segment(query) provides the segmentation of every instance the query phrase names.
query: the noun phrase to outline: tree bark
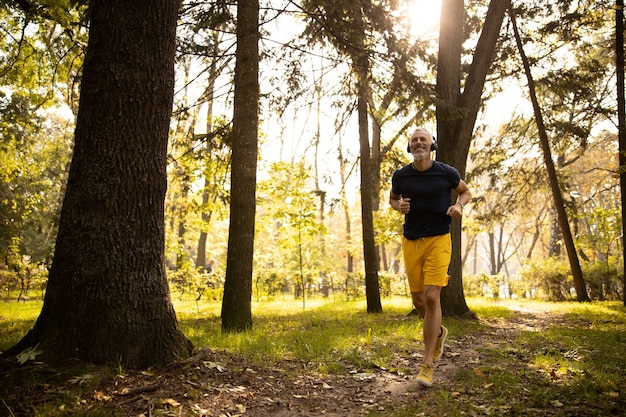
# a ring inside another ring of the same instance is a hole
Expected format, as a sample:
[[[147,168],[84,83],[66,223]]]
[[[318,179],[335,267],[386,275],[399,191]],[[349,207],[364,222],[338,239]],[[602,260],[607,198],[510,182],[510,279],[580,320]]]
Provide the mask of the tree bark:
[[[226,275],[222,308],[222,330],[226,332],[243,331],[252,328],[251,302],[256,198],[256,174],[258,151],[258,129],[259,85],[258,79],[259,59],[258,43],[259,35],[259,0],[242,0],[237,2],[237,46],[236,55],[232,155],[230,217]]]
[[[374,199],[373,195],[372,154],[369,137],[368,109],[369,95],[369,81],[368,77],[369,65],[369,59],[365,45],[365,31],[362,11],[359,7],[354,10],[356,26],[361,29],[357,31],[356,52],[352,53],[352,63],[356,78],[357,86],[357,106],[360,149],[361,210],[366,292],[367,313],[377,313],[382,312],[382,306],[380,296],[379,278],[378,273],[379,265],[376,247],[373,219],[373,205]]]
[[[91,1],[89,42],[85,59],[73,154],[55,250],[42,311],[31,331],[7,353],[15,354],[28,347],[38,346],[44,360],[75,358],[95,363],[121,364],[129,368],[142,368],[166,363],[190,354],[192,346],[179,329],[171,301],[164,267],[164,210],[168,133],[173,97],[176,22],[179,4],[178,0],[152,0],[134,1]]]
[[[378,269],[378,260],[376,250],[373,221],[372,198],[372,185],[371,164],[370,147],[368,135],[367,98],[367,81],[363,70],[359,72],[362,74],[357,74],[359,95],[358,100],[358,108],[361,172],[361,202],[363,245],[365,269],[367,312],[374,313],[382,312],[382,306],[380,296]]]
[[[616,0],[616,42],[615,46],[616,52],[616,64],[618,116],[619,167],[621,197],[622,235],[622,259],[626,260],[626,246],[624,236],[624,232],[626,232],[626,109],[624,71],[624,2],[623,0]],[[622,288],[626,288],[626,262],[623,262],[623,284]],[[626,306],[626,289],[622,293],[624,306]]]
[[[490,68],[503,19],[511,0],[491,0],[480,37],[478,41],[465,83],[465,88],[461,94],[461,61],[464,21],[464,0],[443,0],[437,72],[437,84],[436,88],[437,100],[437,134],[439,146],[438,159],[457,168],[463,178],[465,174],[467,161],[473,131],[480,106],[483,87]],[[461,246],[461,221],[453,221],[451,228],[451,234],[453,245],[449,272],[451,276],[448,286],[444,288],[441,296],[443,316],[462,316],[471,314],[465,300],[462,277]]]

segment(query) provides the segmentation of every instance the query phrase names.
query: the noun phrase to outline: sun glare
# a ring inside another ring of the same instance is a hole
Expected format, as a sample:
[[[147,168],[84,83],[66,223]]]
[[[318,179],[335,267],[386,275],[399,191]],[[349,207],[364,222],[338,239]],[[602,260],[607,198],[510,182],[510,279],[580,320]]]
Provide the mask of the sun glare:
[[[441,0],[412,0],[408,8],[409,15],[407,17],[411,25],[411,34],[417,38],[432,38],[438,36],[441,10]]]

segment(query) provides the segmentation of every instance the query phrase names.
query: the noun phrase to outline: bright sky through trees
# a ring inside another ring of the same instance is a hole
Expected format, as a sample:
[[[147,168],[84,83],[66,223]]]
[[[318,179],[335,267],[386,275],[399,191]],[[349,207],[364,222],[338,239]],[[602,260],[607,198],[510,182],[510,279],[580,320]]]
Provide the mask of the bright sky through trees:
[[[416,37],[421,38],[429,38],[438,36],[441,8],[441,0],[413,0],[412,4],[409,6],[407,19],[408,18],[411,25],[411,34]]]
[[[322,99],[321,113],[317,113],[312,101],[308,101],[308,106],[295,102],[278,120],[272,119],[272,115],[266,113],[262,119],[261,129],[264,135],[260,151],[264,161],[290,160],[304,154],[310,163],[313,150],[311,144],[318,131],[323,139],[320,151],[320,161],[325,178],[336,178],[336,145],[340,135],[343,139],[345,156],[357,159],[358,146],[353,146],[358,131],[356,120],[347,122],[341,133],[335,132],[336,114],[342,110],[331,104],[335,97],[331,94]],[[400,2],[396,15],[406,18],[406,25],[410,27],[412,37],[435,41],[438,37],[441,8],[441,0],[414,0],[409,2]],[[268,32],[264,41],[267,48],[286,42],[290,37],[298,37],[303,27],[303,23],[298,14],[283,14],[263,27]],[[310,62],[302,66],[303,72],[308,78],[304,81],[312,92],[314,88],[313,81],[317,79],[327,85],[337,83],[337,76],[329,69],[333,64],[333,54],[320,48],[313,54],[309,56]],[[261,83],[263,92],[268,93],[275,87],[267,84],[267,76],[275,71],[277,73],[284,69],[271,62],[271,68],[265,68],[262,72],[266,77]],[[352,182],[347,188],[354,191],[358,190],[358,184]],[[393,128],[388,128],[386,134],[393,132]],[[341,187],[337,182],[332,188]],[[306,100],[316,100],[313,96]],[[285,79],[286,75],[282,73],[281,78]]]

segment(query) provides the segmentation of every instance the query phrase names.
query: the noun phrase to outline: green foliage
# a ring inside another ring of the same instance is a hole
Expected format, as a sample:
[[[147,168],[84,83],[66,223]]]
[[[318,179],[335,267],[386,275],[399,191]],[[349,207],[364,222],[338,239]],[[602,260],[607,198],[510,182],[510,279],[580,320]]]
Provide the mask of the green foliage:
[[[4,86],[8,86],[10,91],[26,95],[39,106],[53,104],[63,94],[66,102],[77,109],[77,82],[82,66],[83,48],[86,44],[87,32],[85,23],[86,1],[64,0],[51,0],[35,2],[22,2],[28,8],[4,7],[0,8],[0,14],[3,32],[10,35],[0,37],[0,48],[3,52],[3,58],[0,62],[0,77]]]
[[[522,267],[519,272],[519,278],[524,283],[525,289],[524,293],[519,295],[524,296],[543,298],[554,301],[558,301],[571,300],[573,296],[572,290],[573,286],[573,280],[570,270],[568,261],[560,258],[552,257],[544,260],[532,261]]]
[[[325,246],[327,230],[320,217],[318,197],[305,164],[273,163],[269,169],[269,179],[260,181],[257,188],[258,212],[256,223],[255,240],[260,244],[254,245],[262,250],[256,251],[254,270],[257,282],[263,282],[265,287],[274,294],[277,288],[291,288],[301,298],[304,289],[308,294],[323,287],[329,273],[340,269],[336,259],[325,256],[326,251],[330,249]]]
[[[521,268],[516,279],[509,279],[509,286],[511,293],[518,297],[546,299],[552,301],[572,300],[573,295],[573,284],[568,261],[564,259],[552,257],[542,261],[530,261]],[[617,300],[622,299],[624,293],[623,284],[623,264],[615,257],[611,257],[606,261],[585,261],[580,263],[591,298],[597,300]]]
[[[559,1],[526,1],[516,5],[526,50],[530,52],[540,105],[567,210],[575,230],[577,248],[581,259],[606,259],[606,255],[598,257],[604,250],[619,251],[614,242],[621,233],[617,171],[617,137],[606,132],[596,134],[598,126],[609,122],[615,112],[612,86],[614,77],[613,22],[602,12],[612,8],[611,2],[584,0],[576,3]],[[507,270],[513,270],[527,258],[564,253],[564,248],[557,247],[560,237],[551,205],[553,200],[545,184],[545,170],[537,152],[537,129],[530,112],[520,110],[520,117],[508,117],[497,133],[489,126],[485,126],[484,140],[478,136],[471,157],[469,182],[478,185],[472,206],[476,221],[486,237],[479,240],[490,247],[487,269],[492,275],[500,272],[505,258]],[[504,38],[500,58],[493,61],[502,74],[515,74],[515,61],[507,58],[516,53],[508,38]],[[510,91],[506,84],[513,80],[505,75],[502,86],[498,81],[491,88]],[[607,212],[598,212],[607,222],[594,218],[594,211],[603,207]],[[576,192],[580,198],[567,198],[570,191]],[[510,102],[519,102],[518,97],[509,97]],[[502,230],[503,239],[494,238]],[[523,92],[526,83],[522,80],[520,84]]]
[[[398,213],[392,210],[388,210],[384,208],[374,213],[374,230],[376,230],[376,244],[387,243],[396,243],[400,241],[402,236],[402,229],[403,217],[398,215]],[[385,190],[385,198],[388,198],[388,190]],[[381,199],[384,203],[386,206],[386,200]]]
[[[582,263],[582,267],[586,283],[589,288],[590,297],[595,300],[605,301],[606,300],[620,300],[624,298],[623,277],[623,261],[612,255],[605,261],[596,260]]]
[[[67,120],[53,113],[38,112],[29,97],[14,93],[9,96],[0,93],[0,163],[3,168],[0,172],[0,236],[0,256],[5,259],[10,245],[16,237],[20,243],[19,251],[30,258],[32,263],[46,263],[51,258],[61,206],[63,189],[66,176],[66,169],[71,153],[71,143],[69,139]]]
[[[502,274],[490,275],[483,272],[477,275],[472,276],[472,275],[464,277],[464,290],[467,296],[474,297],[492,297],[496,299],[500,297],[501,289],[505,282],[505,276]]]
[[[576,240],[579,248],[588,258],[596,260],[606,260],[613,254],[619,252],[619,246],[618,241],[620,238],[622,227],[620,203],[612,198],[606,198],[605,193],[601,193],[600,197],[602,201],[594,202],[592,197],[580,202],[578,207],[576,207],[575,220],[579,228],[579,233]],[[604,186],[609,190],[613,190],[618,193],[618,185],[615,179],[604,178]],[[583,190],[583,185],[579,189]]]
[[[230,140],[231,128],[224,117],[213,117],[214,132],[207,135],[198,135],[190,137],[188,128],[181,129],[182,133],[174,135],[171,145],[171,161],[168,167],[168,189],[166,197],[166,257],[170,265],[178,269],[192,267],[193,263],[191,255],[196,252],[197,244],[201,233],[207,233],[207,249],[216,257],[226,250],[221,242],[221,229],[225,224],[224,219],[227,215],[230,193],[228,181],[231,155]],[[179,124],[192,123],[179,115]]]
[[[215,301],[221,300],[223,292],[223,278],[215,271],[208,273],[202,269],[196,268],[190,262],[183,267],[175,270],[168,271],[168,279],[176,294],[180,299],[193,298],[197,303],[201,300]]]
[[[6,284],[8,294],[17,286],[19,290],[17,297],[18,301],[26,299],[30,290],[34,288],[41,290],[42,294],[46,284],[48,275],[44,263],[39,263],[33,264],[28,256],[22,254],[20,247],[20,238],[13,238],[13,243],[10,245],[7,257],[7,266],[13,273],[13,280],[8,280]]]
[[[527,387],[530,392],[522,397],[536,403],[538,407],[554,406],[558,408],[574,409],[585,404],[597,409],[597,415],[612,415],[615,411],[615,400],[619,398],[621,389],[618,381],[623,378],[624,360],[623,356],[615,350],[622,340],[626,322],[624,318],[624,309],[616,304],[597,303],[592,305],[570,304],[551,304],[547,308],[555,312],[560,309],[565,312],[567,319],[562,323],[551,323],[550,328],[540,332],[523,332],[512,349],[505,355],[495,349],[486,349],[482,352],[488,356],[490,361],[498,363],[513,362],[504,366],[510,380],[502,394],[506,396],[513,396],[523,387]],[[486,382],[494,381],[492,375],[487,375]],[[495,359],[500,356],[502,360]]]
[[[0,39],[0,48],[3,52],[0,64],[0,155],[0,259],[6,259],[11,242],[16,238],[19,242],[19,253],[33,265],[48,263],[52,254],[66,173],[71,153],[71,130],[73,126],[61,110],[67,105],[76,105],[77,91],[76,81],[82,65],[82,47],[86,39],[86,32],[81,24],[86,8],[75,1],[61,0],[35,2],[9,3],[0,7],[0,28],[4,34]]]

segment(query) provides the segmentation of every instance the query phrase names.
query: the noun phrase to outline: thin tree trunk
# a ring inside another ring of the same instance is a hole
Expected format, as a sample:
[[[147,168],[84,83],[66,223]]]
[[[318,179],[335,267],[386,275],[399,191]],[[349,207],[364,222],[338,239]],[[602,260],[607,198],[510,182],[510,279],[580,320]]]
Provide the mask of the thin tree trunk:
[[[356,42],[356,51],[351,55],[353,68],[357,84],[357,105],[360,151],[361,206],[363,245],[366,290],[367,312],[372,313],[382,312],[378,272],[378,259],[376,251],[375,236],[373,220],[373,192],[374,188],[372,182],[372,160],[369,136],[368,110],[369,94],[369,59],[365,39],[366,34],[362,8],[354,8],[355,21],[358,26],[356,32],[359,36]]]
[[[252,327],[251,301],[256,200],[256,174],[258,151],[258,128],[259,84],[258,79],[259,57],[258,45],[259,33],[259,0],[239,0],[237,4],[237,46],[236,55],[232,155],[230,217],[226,274],[222,308],[222,330],[226,332],[235,331],[243,331]]]
[[[381,184],[380,167],[382,158],[381,155],[381,129],[376,120],[373,120],[372,127],[371,163],[372,191],[372,208],[373,212],[378,212],[380,209],[380,188]],[[380,245],[375,244],[376,262],[378,271],[380,271],[382,258],[384,254]],[[374,239],[376,240],[377,231],[374,230],[375,235]]]
[[[534,80],[533,80],[528,60],[525,54],[516,22],[515,14],[511,9],[509,13],[518,49],[522,60],[528,83],[529,91],[533,107],[545,164],[554,201],[555,208],[557,212],[557,216],[567,253],[573,278],[578,301],[585,302],[590,300],[587,291],[584,278],[576,250],[559,184],[559,183],[550,148],[548,137],[544,125],[540,107],[536,96]]]
[[[491,232],[488,232],[489,252],[489,267],[490,273],[491,275],[495,275],[497,273],[496,270],[495,239],[495,235],[493,231],[489,231]]]
[[[211,139],[213,131],[213,108],[215,88],[215,81],[218,75],[217,68],[218,50],[219,38],[215,30],[213,37],[212,59],[209,67],[208,78],[208,84],[203,96],[207,100],[206,125],[206,129],[207,135],[205,140],[205,144],[207,159],[211,154]],[[207,264],[206,254],[207,250],[207,240],[208,236],[207,229],[211,216],[207,209],[210,198],[210,186],[211,182],[208,176],[208,171],[205,167],[201,212],[202,226],[198,242],[196,263],[196,267],[204,269]]]
[[[358,108],[361,172],[361,206],[365,273],[367,308],[367,312],[382,312],[378,276],[378,261],[376,253],[375,237],[374,233],[372,203],[372,182],[370,149],[368,133],[367,98],[367,65],[357,64],[357,78],[359,95],[358,100]]]
[[[341,188],[341,204],[344,212],[345,220],[345,245],[347,249],[346,254],[346,271],[348,277],[353,273],[354,267],[354,257],[352,253],[352,239],[351,226],[350,209],[345,186],[347,180],[346,169],[346,162],[343,156],[341,134],[339,133],[338,150],[339,168],[342,187]]]
[[[624,67],[625,63],[624,54],[624,0],[616,0],[616,66],[617,86],[618,116],[618,129],[620,177],[622,226],[623,230],[622,235],[622,257],[624,270],[623,271],[623,284],[622,288],[626,289],[626,245],[624,242],[624,235],[626,232],[626,137],[626,107],[624,93],[625,84],[624,77]],[[626,306],[626,290],[622,290],[623,304]]]

